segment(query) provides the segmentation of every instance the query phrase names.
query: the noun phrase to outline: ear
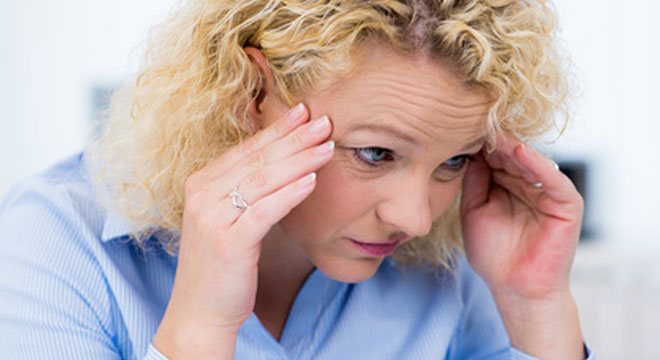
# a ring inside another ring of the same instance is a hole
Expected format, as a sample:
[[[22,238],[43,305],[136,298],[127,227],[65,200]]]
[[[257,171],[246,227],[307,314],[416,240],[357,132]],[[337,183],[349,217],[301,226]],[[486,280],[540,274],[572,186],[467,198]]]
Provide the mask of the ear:
[[[258,70],[260,77],[260,85],[255,89],[254,98],[248,109],[248,116],[250,121],[257,129],[265,127],[271,122],[271,115],[274,110],[270,108],[274,105],[277,106],[279,101],[275,95],[274,88],[274,79],[268,63],[262,52],[258,49],[248,45],[244,50],[252,64]]]

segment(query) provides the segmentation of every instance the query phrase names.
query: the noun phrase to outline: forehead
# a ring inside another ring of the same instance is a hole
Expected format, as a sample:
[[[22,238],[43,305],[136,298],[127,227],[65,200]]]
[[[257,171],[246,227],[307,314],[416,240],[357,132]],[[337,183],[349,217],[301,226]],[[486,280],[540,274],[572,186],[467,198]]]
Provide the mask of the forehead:
[[[384,46],[372,46],[362,49],[362,55],[351,73],[323,90],[314,93],[306,99],[312,109],[316,108],[320,115],[328,114],[333,121],[335,134],[339,135],[367,125],[388,125],[428,144],[435,143],[439,140],[444,143],[453,142],[470,142],[484,135],[489,103],[485,93],[467,85],[449,64],[430,60],[423,55],[416,56],[404,55]]]

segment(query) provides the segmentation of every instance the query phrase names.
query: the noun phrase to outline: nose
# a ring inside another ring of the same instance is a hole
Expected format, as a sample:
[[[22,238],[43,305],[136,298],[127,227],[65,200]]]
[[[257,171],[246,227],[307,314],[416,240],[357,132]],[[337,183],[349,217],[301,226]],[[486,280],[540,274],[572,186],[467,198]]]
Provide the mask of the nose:
[[[380,220],[394,227],[398,230],[405,232],[409,237],[419,237],[428,234],[431,229],[433,219],[429,186],[419,182],[415,184],[411,181],[405,181],[389,188],[389,191],[383,196],[383,200],[377,206],[376,212]]]

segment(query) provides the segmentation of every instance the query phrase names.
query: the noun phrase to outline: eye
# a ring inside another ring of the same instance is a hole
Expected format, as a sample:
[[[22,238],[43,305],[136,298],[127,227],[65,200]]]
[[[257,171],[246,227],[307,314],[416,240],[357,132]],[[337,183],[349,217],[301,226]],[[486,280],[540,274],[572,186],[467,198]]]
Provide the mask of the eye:
[[[375,147],[366,147],[364,148],[353,148],[354,156],[357,160],[363,164],[371,167],[375,167],[379,166],[381,162],[386,161],[394,161],[394,153],[390,150],[385,148]]]
[[[453,157],[446,161],[442,164],[442,168],[452,171],[457,172],[465,168],[469,161],[474,160],[474,157],[470,155],[464,154],[465,155],[460,155]]]

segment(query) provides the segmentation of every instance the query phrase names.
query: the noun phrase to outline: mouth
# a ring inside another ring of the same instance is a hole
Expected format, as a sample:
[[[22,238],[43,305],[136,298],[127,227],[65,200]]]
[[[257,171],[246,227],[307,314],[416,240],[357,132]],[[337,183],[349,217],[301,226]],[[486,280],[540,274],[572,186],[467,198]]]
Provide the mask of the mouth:
[[[389,255],[394,252],[396,248],[403,239],[399,238],[393,241],[387,242],[380,242],[376,243],[370,242],[363,242],[350,238],[348,239],[360,249],[369,255],[383,257]]]

